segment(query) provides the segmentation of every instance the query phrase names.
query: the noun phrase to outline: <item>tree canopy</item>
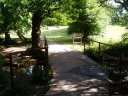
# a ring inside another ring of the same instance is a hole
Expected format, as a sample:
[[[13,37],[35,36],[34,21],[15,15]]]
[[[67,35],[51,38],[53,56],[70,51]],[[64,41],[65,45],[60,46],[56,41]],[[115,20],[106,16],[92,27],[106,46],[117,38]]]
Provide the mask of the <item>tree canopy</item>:
[[[114,9],[118,10],[118,12],[116,12],[116,14],[121,13],[123,13],[123,16],[119,15],[122,18],[119,18],[117,19],[123,22],[121,23],[125,25],[126,25],[127,21],[122,21],[122,19],[123,18],[126,18],[128,15],[126,14],[128,10],[127,9],[128,7],[127,0],[1,0],[0,3],[0,23],[1,27],[0,28],[1,32],[6,33],[7,33],[11,30],[13,30],[17,31],[21,33],[27,31],[31,26],[32,30],[32,48],[36,48],[40,47],[38,46],[40,35],[40,28],[41,24],[45,24],[41,22],[45,22],[50,21],[46,24],[52,25],[53,21],[55,25],[56,24],[67,24],[64,22],[68,22],[71,21],[69,29],[73,32],[77,31],[78,32],[82,32],[87,36],[91,34],[93,35],[97,34],[103,29],[104,25],[108,24],[109,20],[108,13],[109,15],[109,10],[106,10],[106,6],[108,6]],[[111,3],[108,3],[108,1],[119,3],[116,6]],[[116,22],[116,15],[112,15],[112,19],[113,21],[115,20]],[[119,10],[123,10],[121,11],[120,12]]]
[[[120,10],[124,10],[128,11],[128,1],[126,0],[99,0],[100,4],[103,6],[107,6],[107,7],[111,5],[116,6],[114,7],[119,8],[120,6]]]
[[[72,11],[71,17],[73,21],[74,22],[69,25],[70,26],[69,29],[69,33],[76,32],[80,32],[84,33],[84,35],[85,39],[88,35],[95,35],[100,33],[102,28],[107,24],[109,23],[109,16],[108,16],[106,11],[107,11],[106,9],[99,5],[98,1],[97,3],[98,0],[79,0],[79,3],[76,3],[71,6],[73,6],[71,10],[69,11]]]
[[[24,9],[24,4],[23,6],[22,2],[15,0],[13,2],[10,0],[2,0],[0,3],[0,7],[1,21],[0,19],[1,23],[0,21],[1,29],[0,27],[1,32],[5,33],[5,42],[8,43],[9,43],[10,40],[11,42],[10,38],[11,40],[9,33],[10,30],[15,30],[13,31],[23,33],[25,32],[29,30],[30,30],[31,22],[30,18],[29,13],[27,13]]]
[[[112,10],[113,12],[111,18],[112,16],[112,23],[114,24],[123,25],[121,26],[126,26],[127,29],[128,27],[128,22],[127,24],[128,20],[128,1],[126,0],[99,0],[99,1],[102,7],[103,6],[104,6],[110,9],[107,10]]]
[[[59,10],[62,6],[63,5],[64,5],[63,7],[67,4],[68,0],[19,0],[21,1],[13,0],[1,0],[0,4],[1,8],[0,12],[2,20],[1,21],[1,31],[4,31],[4,33],[8,33],[8,31],[13,29],[23,31],[28,28],[30,27],[26,25],[28,24],[29,25],[32,20],[32,47],[38,47],[39,39],[40,26],[42,21],[47,17],[51,15],[53,11]],[[6,36],[4,37],[9,37],[9,33],[8,36]],[[30,22],[30,18],[32,19]],[[26,26],[26,27],[24,26],[25,24]],[[9,17],[11,18],[8,18]]]

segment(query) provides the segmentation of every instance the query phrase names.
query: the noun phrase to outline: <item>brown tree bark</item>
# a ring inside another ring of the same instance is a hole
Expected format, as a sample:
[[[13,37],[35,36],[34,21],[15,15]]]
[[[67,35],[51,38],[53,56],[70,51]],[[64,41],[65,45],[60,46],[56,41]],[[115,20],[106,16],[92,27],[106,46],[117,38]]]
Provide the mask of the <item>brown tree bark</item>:
[[[5,32],[5,39],[4,43],[7,45],[12,43],[12,40],[10,36],[9,32]]]
[[[49,10],[51,9],[48,10],[44,13],[40,10],[35,11],[32,17],[32,34],[31,32],[32,38],[32,49],[38,49],[39,48],[40,34],[41,34],[40,27],[41,23],[45,17],[49,16],[53,10],[54,11],[59,9],[61,8],[55,8],[53,9]]]
[[[22,42],[22,43],[26,43],[27,41],[27,39],[23,36],[24,35],[20,33],[22,32],[17,32],[17,34],[19,38]]]
[[[32,35],[31,33],[32,37],[32,49],[39,48],[40,34],[41,33],[40,30],[40,26],[43,19],[42,16],[42,12],[41,11],[38,11],[34,12],[32,19]]]

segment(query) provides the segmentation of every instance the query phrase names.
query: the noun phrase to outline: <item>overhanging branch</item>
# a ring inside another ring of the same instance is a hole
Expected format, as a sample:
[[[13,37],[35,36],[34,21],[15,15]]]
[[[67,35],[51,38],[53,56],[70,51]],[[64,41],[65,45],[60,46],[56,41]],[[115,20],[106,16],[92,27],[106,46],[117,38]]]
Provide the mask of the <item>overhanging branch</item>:
[[[60,9],[60,7],[56,8],[55,8],[47,10],[47,12],[41,17],[44,18],[50,15],[51,13],[52,12]]]
[[[127,12],[128,10],[128,1],[126,0],[121,1],[119,0],[114,0],[115,2],[120,4],[124,7]]]

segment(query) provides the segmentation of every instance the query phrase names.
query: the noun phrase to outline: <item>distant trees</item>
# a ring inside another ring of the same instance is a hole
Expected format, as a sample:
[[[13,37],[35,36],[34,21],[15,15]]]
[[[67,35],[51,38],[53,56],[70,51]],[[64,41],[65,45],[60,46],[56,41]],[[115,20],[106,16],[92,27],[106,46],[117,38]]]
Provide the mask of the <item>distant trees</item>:
[[[69,29],[69,33],[76,32],[82,32],[84,34],[84,38],[86,38],[90,35],[95,35],[99,34],[104,26],[109,23],[109,17],[107,13],[107,10],[101,6],[100,5],[98,2],[98,0],[78,0],[79,3],[74,2],[74,4],[73,4],[71,9],[68,11],[73,14],[70,14],[71,17],[73,22],[71,24],[70,22]]]
[[[99,0],[99,1],[102,7],[103,6],[108,8],[110,8],[108,9],[113,11],[112,18],[112,23],[115,24],[116,24],[128,27],[128,22],[127,24],[128,20],[128,1],[126,0]]]
[[[127,30],[128,28],[128,0],[99,0],[99,1],[102,7],[103,6],[104,6],[112,10],[113,14],[111,16],[111,23],[114,24],[126,27]],[[125,32],[127,33],[123,34],[122,39],[122,43],[128,44],[128,31]]]
[[[128,1],[126,0],[99,0],[100,4],[103,6],[107,6],[107,7],[111,5],[116,6],[114,7],[119,8],[120,6],[120,10],[124,10],[123,9],[127,11],[128,11]],[[116,3],[116,4],[115,5],[115,3]]]

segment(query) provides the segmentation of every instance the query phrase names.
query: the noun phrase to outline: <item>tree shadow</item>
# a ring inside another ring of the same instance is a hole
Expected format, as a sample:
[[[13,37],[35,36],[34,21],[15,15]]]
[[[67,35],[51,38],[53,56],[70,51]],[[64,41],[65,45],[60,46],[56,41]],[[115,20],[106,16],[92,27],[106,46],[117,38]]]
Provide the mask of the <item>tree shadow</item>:
[[[64,49],[57,50],[52,52],[49,54],[50,60],[49,60],[52,67],[54,73],[53,78],[51,82],[51,88],[46,95],[47,96],[109,96],[109,87],[108,78],[106,74],[104,72],[99,66],[98,64],[97,64],[86,56],[79,52],[78,52],[64,48]]]

